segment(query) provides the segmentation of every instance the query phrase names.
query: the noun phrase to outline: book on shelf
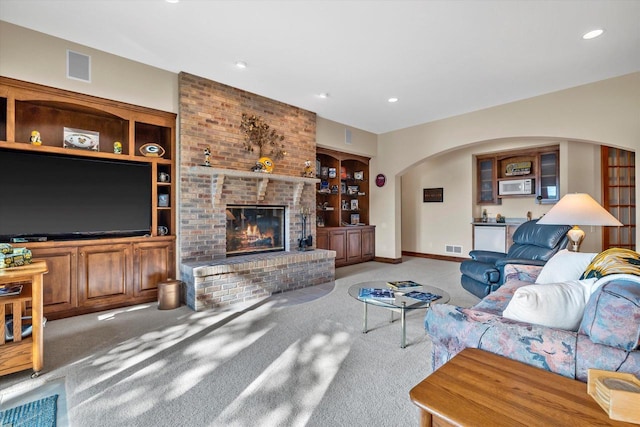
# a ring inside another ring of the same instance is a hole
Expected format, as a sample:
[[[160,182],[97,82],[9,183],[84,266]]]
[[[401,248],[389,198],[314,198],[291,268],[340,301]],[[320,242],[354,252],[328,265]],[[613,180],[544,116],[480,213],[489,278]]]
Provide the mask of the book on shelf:
[[[389,289],[379,288],[361,288],[359,292],[359,299],[370,299],[382,301],[393,301],[395,297],[393,290]]]
[[[424,302],[432,302],[442,298],[440,295],[430,293],[426,292],[413,291],[411,292],[405,293],[404,296],[410,298],[418,300]]]
[[[22,292],[23,285],[3,285],[5,286],[0,286],[0,297],[3,296],[9,296],[18,295]]]
[[[401,281],[391,281],[387,282],[388,285],[395,290],[405,290],[413,288],[421,287],[422,285],[410,280],[405,280]]]

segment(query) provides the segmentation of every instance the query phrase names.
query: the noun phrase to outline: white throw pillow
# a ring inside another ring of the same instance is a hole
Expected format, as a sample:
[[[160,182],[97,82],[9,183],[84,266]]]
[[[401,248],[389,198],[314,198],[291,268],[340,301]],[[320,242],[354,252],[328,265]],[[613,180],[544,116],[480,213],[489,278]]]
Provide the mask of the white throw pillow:
[[[512,298],[503,313],[503,317],[513,320],[555,328],[573,331],[577,330],[583,317],[585,306],[591,294],[595,279],[586,279],[569,281],[563,283],[539,284],[524,286],[516,290]]]
[[[556,253],[544,266],[535,282],[537,284],[559,283],[574,280],[578,280],[592,260],[598,254],[594,253],[587,253],[573,252],[563,249]]]

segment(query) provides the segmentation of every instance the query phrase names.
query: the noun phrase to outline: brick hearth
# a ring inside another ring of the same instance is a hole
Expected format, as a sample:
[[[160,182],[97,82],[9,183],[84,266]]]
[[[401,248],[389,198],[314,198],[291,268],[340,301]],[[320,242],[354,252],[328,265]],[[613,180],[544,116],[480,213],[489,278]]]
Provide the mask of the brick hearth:
[[[186,302],[190,308],[197,311],[265,297],[275,293],[326,283],[335,279],[335,251],[318,250],[303,252],[280,252],[241,256],[209,262],[184,262],[181,267],[181,276],[186,285]]]

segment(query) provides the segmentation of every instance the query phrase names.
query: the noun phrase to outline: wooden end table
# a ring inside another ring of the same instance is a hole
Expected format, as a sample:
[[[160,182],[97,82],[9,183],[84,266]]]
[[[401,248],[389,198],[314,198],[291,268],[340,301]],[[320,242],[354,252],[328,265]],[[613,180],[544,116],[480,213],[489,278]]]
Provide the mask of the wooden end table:
[[[0,296],[0,321],[2,337],[0,341],[0,375],[3,375],[32,368],[33,372],[32,377],[38,376],[43,367],[44,352],[43,347],[43,274],[48,272],[46,261],[34,261],[30,264],[12,268],[0,269],[0,284],[9,284],[25,282],[21,294],[14,296]],[[28,302],[31,302],[32,334],[27,338],[21,338],[23,312]],[[11,307],[14,324],[13,341],[5,343],[4,337],[5,331],[5,316],[7,306]]]
[[[583,426],[590,425],[613,426],[630,426],[634,424],[612,420],[587,393],[587,384],[478,349],[468,347],[413,388],[410,392],[410,398],[421,410],[421,426],[526,426]]]

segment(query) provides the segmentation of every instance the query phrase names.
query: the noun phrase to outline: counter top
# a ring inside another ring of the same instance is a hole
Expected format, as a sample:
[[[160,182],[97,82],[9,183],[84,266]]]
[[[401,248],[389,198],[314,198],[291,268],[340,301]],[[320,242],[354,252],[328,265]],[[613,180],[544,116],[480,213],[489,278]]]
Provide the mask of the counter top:
[[[476,219],[475,218],[471,225],[478,226],[501,226],[516,225],[520,225],[525,222],[526,222],[526,220],[518,219],[513,219],[509,220],[508,218],[505,222],[499,223],[495,221],[495,220],[487,222],[483,222],[480,220]]]

